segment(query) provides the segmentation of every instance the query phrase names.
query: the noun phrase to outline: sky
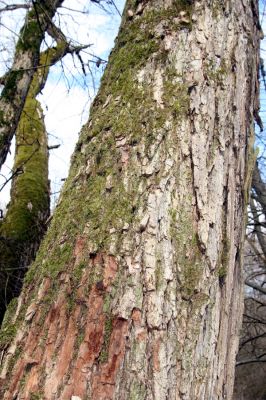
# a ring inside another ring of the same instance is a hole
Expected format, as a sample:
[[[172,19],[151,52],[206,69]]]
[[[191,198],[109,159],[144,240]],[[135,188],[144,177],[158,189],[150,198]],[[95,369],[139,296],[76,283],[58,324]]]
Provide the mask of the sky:
[[[114,0],[118,10],[110,5],[103,9],[87,0],[65,0],[55,21],[60,26],[65,35],[75,43],[90,45],[86,51],[81,54],[86,68],[87,76],[83,74],[80,63],[77,58],[73,60],[72,56],[67,56],[59,63],[50,69],[49,77],[44,89],[38,98],[42,105],[45,117],[45,122],[50,145],[60,144],[60,148],[50,151],[49,164],[49,176],[51,183],[51,206],[54,207],[63,181],[68,175],[69,161],[82,126],[88,119],[90,104],[97,91],[105,63],[99,67],[95,66],[96,56],[106,61],[117,34],[120,22],[120,16],[122,12],[125,0]],[[12,61],[12,56],[20,28],[24,21],[24,11],[18,11],[1,14],[0,19],[0,74],[2,75],[10,65]],[[14,144],[13,142],[12,151],[2,172],[4,176],[0,176],[0,187],[10,175],[13,163]],[[4,209],[9,200],[10,183],[0,193],[0,209]],[[46,36],[43,47],[50,44],[51,40]],[[5,1],[5,4],[23,3],[23,1],[11,1]],[[1,8],[3,2],[0,1]]]

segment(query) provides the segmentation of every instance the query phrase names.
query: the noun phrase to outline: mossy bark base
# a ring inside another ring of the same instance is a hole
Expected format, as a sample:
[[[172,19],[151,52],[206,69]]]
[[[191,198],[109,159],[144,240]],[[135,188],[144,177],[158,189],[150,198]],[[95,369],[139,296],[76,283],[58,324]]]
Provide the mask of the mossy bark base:
[[[12,324],[16,327],[13,339],[4,356],[1,377],[3,382],[2,397],[9,400],[15,393],[26,400],[36,395],[43,399],[126,399],[151,400],[231,399],[238,340],[238,331],[242,315],[241,248],[243,235],[253,130],[253,111],[257,104],[258,86],[257,78],[259,34],[257,17],[249,1],[219,2],[155,1],[132,2],[127,2],[120,32],[102,81],[101,89],[93,105],[89,122],[83,129],[72,162],[72,166],[51,226],[34,264],[27,275],[25,286]]]

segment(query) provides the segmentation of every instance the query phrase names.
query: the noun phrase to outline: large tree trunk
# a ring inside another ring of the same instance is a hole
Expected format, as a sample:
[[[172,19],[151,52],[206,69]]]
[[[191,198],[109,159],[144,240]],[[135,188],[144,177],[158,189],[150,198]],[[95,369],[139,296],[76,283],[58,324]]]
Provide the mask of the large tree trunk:
[[[252,163],[253,111],[257,106],[258,84],[257,80],[259,32],[257,3],[252,1],[131,1],[127,2],[121,29],[98,95],[91,110],[91,118],[83,130],[73,158],[70,174],[45,242],[27,276],[25,286],[16,308],[8,310],[2,332],[3,361],[2,366],[2,397],[6,400],[16,395],[26,400],[34,396],[43,399],[183,399],[231,399],[235,357],[242,311],[241,252],[245,210]]]

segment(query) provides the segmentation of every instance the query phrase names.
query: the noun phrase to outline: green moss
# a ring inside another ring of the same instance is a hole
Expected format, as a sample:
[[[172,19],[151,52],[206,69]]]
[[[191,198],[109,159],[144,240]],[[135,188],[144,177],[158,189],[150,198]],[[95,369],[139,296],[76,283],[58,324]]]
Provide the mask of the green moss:
[[[26,309],[25,305],[20,308],[20,313],[18,317],[19,318],[15,318],[15,314],[17,309],[18,299],[14,298],[8,305],[4,318],[1,325],[0,336],[0,350],[11,344],[16,335],[19,326],[21,322],[24,322],[24,318]],[[16,351],[17,357],[20,353],[21,349],[17,347]],[[9,369],[13,369],[10,366]]]
[[[134,379],[130,385],[129,394],[128,400],[144,400],[146,399],[147,391],[146,386],[141,382]]]
[[[84,341],[85,334],[85,330],[83,329],[81,330],[79,330],[79,332],[76,342],[77,347],[79,348],[80,346]]]
[[[107,362],[108,358],[109,349],[109,345],[112,331],[113,323],[113,316],[107,315],[106,315],[104,331],[104,340],[103,345],[99,356],[99,360],[102,364],[103,363]]]
[[[217,272],[220,285],[223,285],[225,279],[227,274],[229,260],[230,250],[230,241],[227,237],[226,230],[224,227],[222,246],[222,250],[220,254],[219,261],[219,265],[220,265]]]
[[[58,289],[59,289],[57,281],[53,281],[52,285],[47,292],[42,300],[40,308],[41,310],[41,314],[38,320],[38,325],[42,327],[43,326],[48,314],[52,304],[58,293]]]
[[[16,363],[21,356],[22,352],[22,348],[19,346],[17,346],[15,352],[10,360],[8,367],[7,378],[4,385],[3,390],[1,386],[1,388],[4,393],[9,387],[9,379],[8,379],[11,375],[14,369],[14,367]]]
[[[79,326],[78,329],[78,333],[77,337],[75,341],[74,349],[73,360],[75,360],[77,358],[81,344],[84,342],[85,334],[85,327],[83,326]],[[70,378],[70,375],[69,376]]]
[[[161,286],[164,280],[163,279],[163,275],[162,264],[160,258],[158,258],[156,263],[155,274],[155,280],[156,290],[160,289]]]
[[[175,244],[176,250],[176,258],[179,268],[179,276],[181,293],[183,298],[187,300],[192,298],[197,292],[198,282],[200,281],[203,271],[204,263],[198,240],[197,232],[193,228],[193,206],[188,203],[182,209],[177,211],[173,210],[170,211],[171,222],[170,225],[170,233],[172,240]]]
[[[0,349],[4,349],[5,347],[11,343],[16,334],[17,330],[17,326],[13,324],[9,324],[7,325],[3,325],[5,326],[1,327],[0,336]]]
[[[224,1],[222,0],[214,0],[212,3],[212,8],[213,16],[214,18],[218,18],[221,13],[222,13],[223,16],[224,10]]]
[[[179,11],[192,8],[187,3],[179,2],[168,8],[146,12],[129,22],[125,15],[121,30],[115,47],[110,57],[110,61],[103,76],[100,90],[95,100],[91,115],[93,122],[91,132],[83,132],[90,137],[96,136],[104,130],[112,130],[116,136],[123,135],[130,136],[132,141],[136,143],[143,137],[143,129],[147,138],[147,133],[163,127],[164,123],[169,120],[169,112],[158,107],[154,100],[151,87],[144,82],[140,85],[137,79],[137,72],[150,60],[160,63],[166,57],[165,50],[161,43],[161,38],[156,36],[157,25],[165,20],[168,24],[173,24],[173,17],[178,15]],[[171,77],[167,75],[164,80],[165,94],[165,99],[172,110],[174,116],[180,116],[188,107],[187,87],[181,82],[177,82],[172,79],[175,73]],[[103,114],[101,108],[102,104],[107,104]],[[156,131],[153,136],[156,138]]]
[[[39,393],[30,393],[30,400],[43,400],[44,396],[44,393],[37,392]]]
[[[40,112],[38,104],[35,100],[29,99],[26,102],[17,133],[16,153],[14,169],[22,172],[12,181],[11,196],[11,200],[5,220],[2,229],[2,235],[11,238],[23,241],[31,240],[40,234],[44,227],[40,215],[44,218],[48,215],[49,206],[48,163],[47,146],[46,135],[43,123],[39,118],[38,111]]]
[[[224,61],[225,60],[221,60],[220,64],[217,68],[215,60],[209,60],[209,61],[206,68],[206,74],[210,80],[211,80],[217,83],[217,85],[222,85],[225,77],[227,76],[228,72],[228,67]]]
[[[17,81],[20,80],[23,74],[23,71],[10,71],[10,73],[6,75],[6,79],[5,84],[3,90],[1,94],[1,97],[8,99],[9,101],[13,99],[14,97],[15,90],[14,90],[17,84]],[[1,118],[2,125],[4,123],[3,118]]]
[[[223,244],[221,256],[221,263],[224,268],[227,268],[229,260],[230,248],[230,241],[228,237],[227,238],[226,233],[224,233]]]
[[[86,265],[85,261],[81,261],[75,268],[72,275],[74,282],[75,286],[79,284],[81,280],[85,267],[86,269]]]
[[[52,278],[56,278],[61,271],[66,268],[71,259],[73,251],[73,248],[71,243],[66,243],[62,245],[57,247],[51,252],[51,256],[49,260],[42,266],[42,271],[44,276],[47,276]]]
[[[27,51],[31,50],[34,52],[39,51],[40,44],[43,36],[43,33],[40,28],[38,21],[36,21],[36,15],[34,19],[29,18],[25,27],[24,25],[20,33],[18,42],[16,47],[16,51]]]
[[[8,305],[7,309],[5,313],[4,318],[2,322],[1,328],[4,328],[10,326],[12,323],[13,318],[14,318],[18,303],[18,299],[16,298],[15,298],[11,300],[11,301]]]
[[[189,109],[189,100],[188,89],[187,85],[177,80],[177,78],[174,78],[170,72],[170,76],[168,74],[164,83],[164,99],[167,105],[172,109],[172,113],[174,117],[179,119],[184,115],[186,115]]]
[[[227,270],[225,266],[221,266],[218,271],[218,275],[219,279],[225,278],[227,274]]]
[[[107,293],[105,296],[103,308],[103,312],[107,314],[110,313],[111,309],[111,306],[112,298],[114,295],[114,293]]]

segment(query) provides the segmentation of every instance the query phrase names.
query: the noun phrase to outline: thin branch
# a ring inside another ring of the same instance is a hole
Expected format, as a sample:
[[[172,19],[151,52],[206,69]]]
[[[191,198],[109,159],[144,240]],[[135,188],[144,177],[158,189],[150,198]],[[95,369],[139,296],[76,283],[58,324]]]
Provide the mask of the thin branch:
[[[1,8],[0,9],[0,13],[8,11],[13,11],[19,9],[26,9],[26,10],[30,9],[31,6],[28,4],[14,4],[10,5],[6,5],[5,7]]]
[[[266,332],[263,333],[255,336],[245,340],[245,341],[240,344],[239,349],[242,349],[246,344],[256,340],[258,339],[266,336]]]
[[[265,363],[266,361],[266,359],[249,359],[247,360],[239,361],[236,363],[236,367],[243,365],[249,364],[252,363]],[[265,352],[263,355],[264,357],[266,354]]]
[[[254,316],[246,314],[243,314],[243,317],[245,317],[249,319],[250,320],[255,321],[253,322],[258,322],[259,324],[266,325],[266,321],[260,320],[262,319],[257,318]]]
[[[255,283],[250,281],[251,280],[246,279],[245,282],[246,285],[258,291],[263,294],[266,294],[266,289],[263,288],[259,285]]]

